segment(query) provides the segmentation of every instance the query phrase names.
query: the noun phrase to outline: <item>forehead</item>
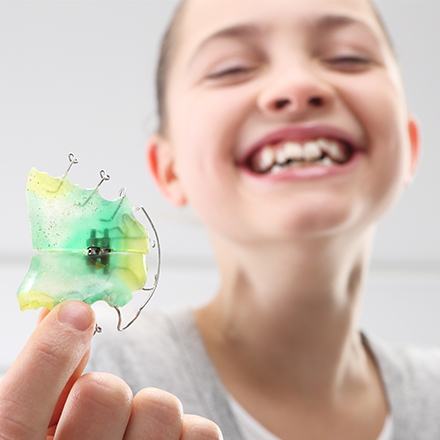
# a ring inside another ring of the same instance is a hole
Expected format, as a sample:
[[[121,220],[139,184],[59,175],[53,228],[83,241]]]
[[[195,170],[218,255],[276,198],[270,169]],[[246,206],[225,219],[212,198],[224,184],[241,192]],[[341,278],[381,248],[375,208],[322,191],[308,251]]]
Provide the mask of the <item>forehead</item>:
[[[186,0],[183,20],[181,24],[181,35],[185,37],[180,42],[181,46],[191,46],[199,43],[210,36],[229,28],[245,23],[265,24],[278,27],[286,26],[300,31],[303,25],[311,24],[322,16],[336,16],[352,18],[354,23],[359,22],[363,23],[378,36],[382,35],[381,28],[375,15],[374,10],[369,0],[208,0]],[[344,21],[340,21],[341,26]]]

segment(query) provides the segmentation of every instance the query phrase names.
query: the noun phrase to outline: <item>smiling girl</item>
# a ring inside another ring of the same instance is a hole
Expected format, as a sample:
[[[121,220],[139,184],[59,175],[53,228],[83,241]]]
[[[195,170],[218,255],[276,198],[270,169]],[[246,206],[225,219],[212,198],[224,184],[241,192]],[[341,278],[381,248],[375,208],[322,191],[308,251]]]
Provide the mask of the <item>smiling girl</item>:
[[[136,332],[123,334],[116,344],[104,335],[99,339],[88,369],[113,372],[82,375],[93,327],[84,310],[51,312],[43,321],[28,346],[0,385],[0,424],[8,422],[9,432],[37,432],[36,426],[58,425],[56,438],[156,439],[219,439],[218,424],[226,440],[432,440],[440,438],[437,410],[440,406],[440,354],[433,352],[398,349],[365,334],[358,327],[359,305],[377,222],[401,194],[414,175],[419,155],[418,127],[409,113],[398,67],[391,44],[377,11],[368,0],[188,0],[180,2],[163,41],[157,79],[159,127],[148,143],[148,163],[153,176],[166,198],[176,206],[190,205],[207,228],[216,258],[221,280],[216,297],[202,307],[171,314],[148,312],[138,321]],[[88,329],[87,338],[55,324],[55,313],[76,323],[75,328]],[[52,378],[51,386],[30,383],[31,373]],[[22,406],[11,404],[11,390],[24,402]],[[41,394],[50,409],[56,411],[42,414]],[[43,340],[56,337],[57,345]],[[6,438],[41,438],[12,435]],[[49,366],[49,373],[42,371],[41,365]],[[183,415],[183,410],[201,417]]]

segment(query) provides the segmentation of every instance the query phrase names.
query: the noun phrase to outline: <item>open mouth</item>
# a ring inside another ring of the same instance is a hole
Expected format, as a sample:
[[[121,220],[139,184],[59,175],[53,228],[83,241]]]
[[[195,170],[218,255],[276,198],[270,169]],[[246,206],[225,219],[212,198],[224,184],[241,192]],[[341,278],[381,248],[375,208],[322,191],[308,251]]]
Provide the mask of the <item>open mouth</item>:
[[[264,175],[279,174],[289,170],[315,167],[321,167],[326,168],[342,166],[350,162],[355,154],[355,148],[347,142],[334,139],[320,137],[314,140],[308,140],[303,142],[293,141],[285,141],[267,145],[254,152],[244,161],[243,165],[251,174]]]

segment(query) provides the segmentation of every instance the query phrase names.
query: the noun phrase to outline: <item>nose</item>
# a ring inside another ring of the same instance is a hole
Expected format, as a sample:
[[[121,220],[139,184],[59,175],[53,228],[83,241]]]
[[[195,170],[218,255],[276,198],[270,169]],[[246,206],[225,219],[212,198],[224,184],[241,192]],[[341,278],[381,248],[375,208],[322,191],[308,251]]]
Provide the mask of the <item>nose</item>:
[[[324,109],[330,106],[333,100],[333,93],[331,87],[316,74],[309,69],[301,68],[296,66],[280,74],[269,77],[258,98],[258,106],[261,112],[267,116],[278,117],[286,116],[299,118],[311,113]]]

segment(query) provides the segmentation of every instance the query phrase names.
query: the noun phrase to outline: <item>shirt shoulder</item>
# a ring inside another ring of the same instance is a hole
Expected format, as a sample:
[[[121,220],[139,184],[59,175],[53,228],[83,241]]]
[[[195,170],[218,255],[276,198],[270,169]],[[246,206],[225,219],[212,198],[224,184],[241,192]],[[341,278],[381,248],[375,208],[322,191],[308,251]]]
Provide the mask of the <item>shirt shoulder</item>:
[[[368,337],[368,342],[380,366],[389,377],[389,379],[393,379],[393,383],[405,383],[407,386],[411,385],[424,388],[426,387],[431,388],[435,385],[440,384],[440,347],[431,347],[423,348],[410,345],[395,344],[386,342],[377,338],[372,338]],[[437,393],[440,397],[440,387],[431,390],[431,395]]]
[[[389,343],[374,337],[368,336],[367,341],[376,359],[382,378],[391,410],[393,421],[394,438],[405,439],[431,440],[440,438],[440,425],[438,421],[438,409],[440,405],[440,348],[436,347],[428,348],[423,348],[406,345]]]

